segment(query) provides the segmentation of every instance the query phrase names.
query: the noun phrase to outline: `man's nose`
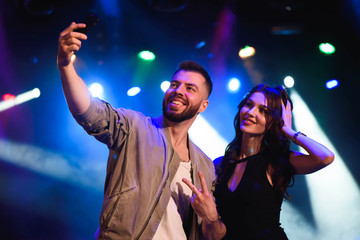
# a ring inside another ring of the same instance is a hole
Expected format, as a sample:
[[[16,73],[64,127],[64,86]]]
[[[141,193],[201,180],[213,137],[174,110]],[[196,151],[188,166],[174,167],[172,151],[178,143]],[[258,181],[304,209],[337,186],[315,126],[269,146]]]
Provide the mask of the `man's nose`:
[[[179,94],[183,95],[185,91],[185,86],[182,84],[178,85],[178,86],[175,90],[176,93]]]

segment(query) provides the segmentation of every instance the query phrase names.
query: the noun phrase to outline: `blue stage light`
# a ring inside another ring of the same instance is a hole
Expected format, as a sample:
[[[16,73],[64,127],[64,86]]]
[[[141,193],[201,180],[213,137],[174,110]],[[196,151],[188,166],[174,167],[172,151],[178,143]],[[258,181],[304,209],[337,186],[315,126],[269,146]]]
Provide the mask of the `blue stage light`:
[[[328,81],[327,81],[325,85],[327,89],[331,89],[335,88],[339,86],[339,84],[338,80],[333,79]]]

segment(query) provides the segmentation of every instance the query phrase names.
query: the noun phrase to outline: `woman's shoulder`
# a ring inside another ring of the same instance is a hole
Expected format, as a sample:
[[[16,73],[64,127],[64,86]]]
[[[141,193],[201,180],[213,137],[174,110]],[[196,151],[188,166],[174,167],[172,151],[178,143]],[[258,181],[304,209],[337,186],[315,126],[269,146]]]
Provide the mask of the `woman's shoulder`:
[[[214,165],[216,170],[220,168],[221,162],[223,158],[223,156],[219,156],[221,157],[218,157],[213,160]]]

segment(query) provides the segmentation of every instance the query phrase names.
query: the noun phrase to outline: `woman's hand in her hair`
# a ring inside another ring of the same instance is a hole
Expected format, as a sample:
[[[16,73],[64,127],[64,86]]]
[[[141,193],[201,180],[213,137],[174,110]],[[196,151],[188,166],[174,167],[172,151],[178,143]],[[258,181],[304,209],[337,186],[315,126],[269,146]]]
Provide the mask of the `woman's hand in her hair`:
[[[282,118],[284,122],[284,124],[282,128],[284,130],[285,127],[292,129],[292,120],[291,105],[289,101],[288,101],[286,105],[286,107],[282,102]]]
[[[282,102],[282,118],[284,122],[284,124],[282,128],[282,130],[286,137],[287,137],[293,141],[293,137],[296,132],[292,129],[292,120],[291,105],[289,101],[288,101],[286,105],[286,107]]]

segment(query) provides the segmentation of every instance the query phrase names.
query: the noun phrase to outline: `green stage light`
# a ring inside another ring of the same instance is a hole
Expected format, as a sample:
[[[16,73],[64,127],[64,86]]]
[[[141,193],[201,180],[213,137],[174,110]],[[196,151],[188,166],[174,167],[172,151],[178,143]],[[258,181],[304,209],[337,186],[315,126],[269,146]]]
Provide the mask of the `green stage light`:
[[[325,54],[328,55],[333,54],[335,52],[335,48],[332,44],[328,43],[321,43],[319,46],[320,51]]]
[[[145,50],[143,51],[141,51],[138,55],[138,57],[146,61],[153,61],[155,58],[155,54],[149,51]]]

